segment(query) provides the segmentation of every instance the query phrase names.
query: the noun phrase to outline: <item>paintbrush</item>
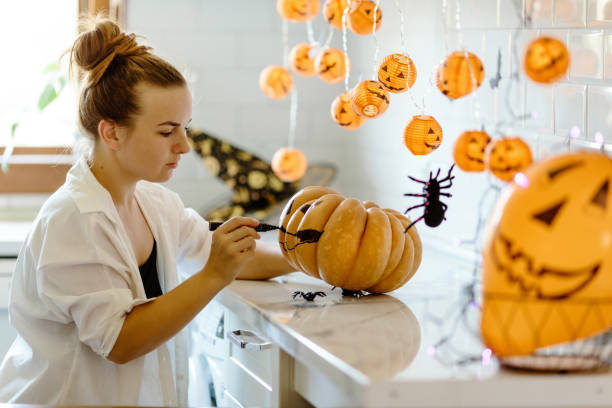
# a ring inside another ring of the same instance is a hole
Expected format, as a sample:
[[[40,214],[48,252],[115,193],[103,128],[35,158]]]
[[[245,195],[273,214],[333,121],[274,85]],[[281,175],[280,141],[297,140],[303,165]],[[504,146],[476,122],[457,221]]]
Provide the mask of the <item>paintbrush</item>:
[[[255,231],[260,232],[265,232],[280,229],[278,226],[269,224],[261,223],[254,227]],[[223,224],[222,222],[209,222],[209,230],[212,231],[216,230],[219,226]]]

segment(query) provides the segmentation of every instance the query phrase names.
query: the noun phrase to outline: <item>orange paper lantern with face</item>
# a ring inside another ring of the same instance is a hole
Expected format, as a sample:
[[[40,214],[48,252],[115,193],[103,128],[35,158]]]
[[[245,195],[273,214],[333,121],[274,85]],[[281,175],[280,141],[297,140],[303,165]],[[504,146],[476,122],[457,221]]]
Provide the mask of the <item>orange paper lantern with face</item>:
[[[262,71],[259,78],[259,85],[264,94],[270,98],[275,99],[282,99],[292,90],[293,84],[293,79],[291,75],[284,67],[276,65],[272,65],[265,68]]]
[[[310,56],[312,48],[308,43],[300,43],[293,47],[289,55],[289,59],[290,65],[293,71],[297,74],[304,77],[310,77],[314,75],[314,59]]]
[[[319,11],[320,7],[320,0],[277,0],[277,10],[281,17],[287,20],[295,22],[305,22],[313,19]]]
[[[386,89],[393,93],[402,93],[412,87],[416,80],[416,68],[412,60],[405,55],[396,53],[394,53],[385,57],[380,64],[378,70],[378,79]]]
[[[485,170],[485,165],[484,160],[485,150],[491,139],[489,135],[483,131],[474,130],[464,132],[458,137],[455,143],[453,152],[454,160],[458,167],[467,172],[481,172]]]
[[[521,172],[533,162],[532,154],[528,145],[519,137],[513,138],[506,138],[498,140],[489,144],[485,151],[485,165],[490,172],[499,179],[503,181],[509,181],[513,179],[517,172]]]
[[[372,34],[374,26],[374,20],[376,20],[375,32],[379,29],[382,19],[382,13],[380,5],[376,8],[376,2],[371,0],[353,0],[349,6],[350,8],[348,16],[348,27],[355,33],[361,35],[367,35]],[[374,14],[375,8],[376,10],[376,17]]]
[[[276,151],[272,158],[271,165],[273,171],[282,181],[289,182],[293,182],[298,180],[305,174],[307,167],[307,160],[304,154],[299,149],[284,147]]]
[[[316,56],[314,64],[315,66],[315,71],[320,79],[325,82],[333,84],[341,82],[345,77],[347,71],[346,60],[344,52],[335,48],[328,48],[323,50]]]
[[[425,155],[431,153],[439,147],[443,138],[443,133],[439,124],[432,116],[426,115],[415,115],[405,128],[404,133],[404,142],[407,148],[415,155]]]
[[[486,238],[483,255],[483,305],[481,327],[485,343],[499,356],[527,355],[540,348],[585,338],[609,330],[612,325],[612,188],[612,159],[599,153],[576,152],[561,155],[537,162],[525,172],[525,178],[521,184],[511,183],[503,192],[490,217],[485,234]]]
[[[564,43],[554,38],[548,37],[540,37],[531,42],[528,46],[525,54],[524,63],[524,69],[528,77],[536,82],[546,84],[557,81],[565,75],[569,66],[569,53]]]
[[[333,27],[337,29],[342,29],[342,20],[343,14],[348,5],[348,0],[326,0],[323,6],[323,15],[326,21]]]
[[[354,111],[350,101],[349,93],[345,92],[334,99],[331,106],[331,114],[334,121],[344,128],[351,130],[360,127],[366,119],[360,116]]]
[[[449,55],[437,69],[436,76],[436,83],[439,90],[446,96],[451,99],[456,99],[467,95],[476,90],[482,83],[485,75],[484,66],[480,59],[473,53],[465,51],[456,51]]]
[[[351,103],[354,110],[357,114],[366,118],[374,118],[383,114],[388,108],[390,101],[389,94],[379,81],[366,80],[357,85],[350,93]]]

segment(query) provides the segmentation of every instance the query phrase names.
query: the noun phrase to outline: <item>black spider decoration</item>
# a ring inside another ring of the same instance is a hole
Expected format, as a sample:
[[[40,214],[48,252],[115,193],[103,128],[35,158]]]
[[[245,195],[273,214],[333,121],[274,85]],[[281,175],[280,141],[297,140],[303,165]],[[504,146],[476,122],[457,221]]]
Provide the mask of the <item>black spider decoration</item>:
[[[307,301],[314,301],[314,299],[318,296],[325,297],[326,295],[325,293],[320,291],[314,292],[310,292],[294,291],[292,295],[293,299],[294,299],[299,296],[300,296]]]
[[[451,197],[451,194],[441,192],[441,190],[451,188],[454,177],[450,175],[455,165],[453,162],[445,178],[438,180],[441,170],[439,168],[434,178],[431,171],[427,182],[408,176],[412,180],[424,184],[423,190],[423,194],[406,193],[404,196],[408,196],[421,197],[425,198],[424,203],[410,207],[403,213],[405,214],[414,209],[425,206],[423,215],[410,224],[405,230],[405,233],[416,223],[423,219],[425,220],[425,224],[431,227],[437,227],[445,219],[445,213],[447,209],[447,205],[440,200],[440,196]],[[442,184],[448,182],[447,186]]]

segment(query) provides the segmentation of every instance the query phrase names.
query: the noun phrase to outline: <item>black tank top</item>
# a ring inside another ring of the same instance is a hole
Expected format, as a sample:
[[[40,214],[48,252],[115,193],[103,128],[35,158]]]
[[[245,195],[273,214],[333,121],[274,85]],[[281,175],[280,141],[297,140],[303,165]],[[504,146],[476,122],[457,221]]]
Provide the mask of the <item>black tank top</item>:
[[[139,269],[142,280],[147,298],[156,297],[162,295],[162,292],[157,272],[156,242],[154,240],[154,244],[150,255],[143,265],[139,266]]]

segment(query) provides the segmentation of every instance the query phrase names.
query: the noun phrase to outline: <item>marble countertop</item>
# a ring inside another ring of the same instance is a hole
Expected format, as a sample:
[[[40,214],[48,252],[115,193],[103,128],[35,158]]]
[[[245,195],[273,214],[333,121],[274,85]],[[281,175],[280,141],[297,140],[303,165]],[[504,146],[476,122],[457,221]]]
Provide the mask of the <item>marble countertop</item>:
[[[267,281],[236,281],[217,296],[218,301],[240,316],[302,364],[323,374],[326,378],[365,406],[609,406],[612,399],[612,370],[564,374],[538,373],[503,368],[481,342],[478,333],[479,315],[478,302],[473,301],[473,265],[438,253],[430,248],[425,248],[423,262],[415,277],[399,290],[387,295],[364,296],[360,298],[342,297],[338,289],[334,290],[324,282],[299,273]],[[312,302],[291,298],[294,291],[322,291],[327,295]]]

